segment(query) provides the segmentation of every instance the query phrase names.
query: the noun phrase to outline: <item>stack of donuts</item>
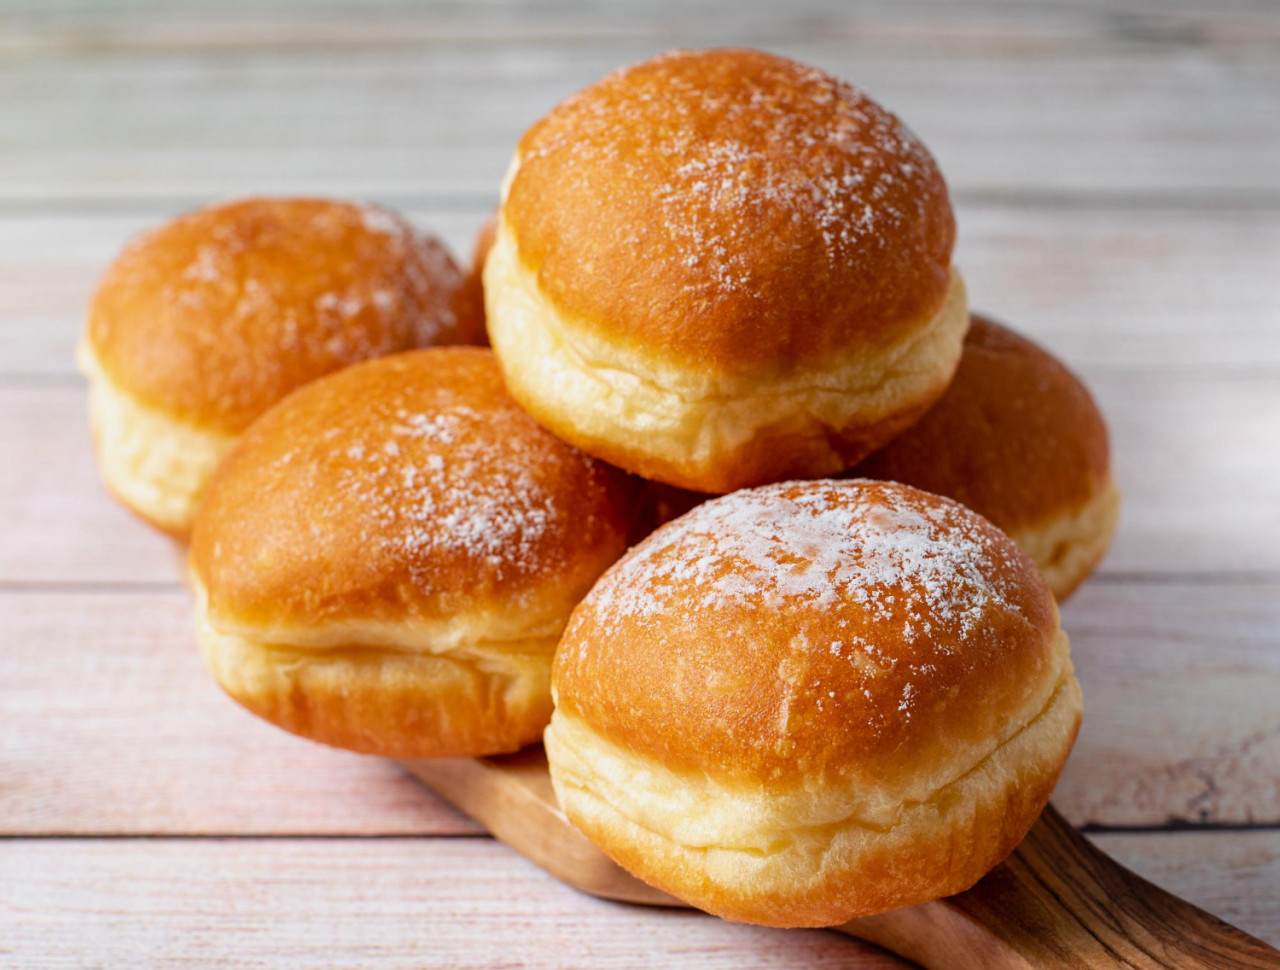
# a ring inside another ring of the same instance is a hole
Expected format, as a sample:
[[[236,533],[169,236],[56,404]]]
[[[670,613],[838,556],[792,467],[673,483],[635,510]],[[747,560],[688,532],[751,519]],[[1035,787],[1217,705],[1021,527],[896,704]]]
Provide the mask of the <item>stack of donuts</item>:
[[[388,210],[338,201],[254,199],[200,209],[141,236],[122,252],[95,292],[80,352],[101,476],[118,500],[187,549],[198,639],[213,677],[244,708],[295,734],[352,750],[396,758],[488,756],[545,742],[554,787],[567,817],[610,856],[644,881],[723,918],[782,926],[827,926],[966,889],[1014,848],[1045,805],[1078,731],[1082,703],[1057,607],[1104,554],[1118,515],[1105,426],[1085,387],[1043,348],[971,310],[952,256],[956,230],[946,185],[933,157],[903,123],[859,90],[820,71],[764,52],[678,50],[611,74],[557,106],[521,137],[467,275],[437,241]]]

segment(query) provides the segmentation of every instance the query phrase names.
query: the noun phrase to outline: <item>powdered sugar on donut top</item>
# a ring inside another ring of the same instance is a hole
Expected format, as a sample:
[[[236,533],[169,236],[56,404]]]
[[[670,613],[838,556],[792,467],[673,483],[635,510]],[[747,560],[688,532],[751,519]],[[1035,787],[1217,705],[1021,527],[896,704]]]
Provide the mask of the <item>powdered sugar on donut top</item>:
[[[425,562],[442,555],[461,555],[491,567],[499,579],[510,566],[524,567],[560,513],[555,498],[532,472],[547,457],[517,434],[495,442],[489,431],[487,416],[460,404],[426,413],[398,408],[383,447],[366,449],[356,445],[347,452],[351,463],[343,468],[340,488],[376,525],[373,541],[395,548],[410,562]]]
[[[190,262],[177,274],[166,278],[162,291],[165,301],[195,308],[226,287],[240,291],[233,317],[276,316],[294,323],[285,329],[285,349],[295,349],[286,338],[296,335],[299,314],[309,310],[298,298],[315,288],[310,311],[318,328],[311,339],[326,342],[331,353],[351,359],[364,359],[397,349],[389,341],[397,327],[384,325],[400,316],[414,316],[418,343],[425,344],[454,321],[452,308],[445,300],[435,307],[415,306],[423,297],[455,282],[459,274],[441,245],[421,235],[409,222],[389,210],[371,205],[284,200],[253,200],[182,215],[172,225],[198,229],[220,210],[244,208],[247,216],[213,223]],[[335,276],[329,289],[322,278],[294,277],[315,263],[307,253],[331,246],[350,247],[350,259],[368,265],[349,280]],[[273,264],[287,271],[276,278],[261,272],[252,256],[255,249],[264,247],[276,253]],[[368,310],[384,323],[376,346],[365,328],[353,329],[350,322]],[[146,236],[125,250],[125,264],[144,253]],[[162,237],[171,227],[161,227]],[[358,240],[362,232],[369,243]]]
[[[949,636],[966,637],[979,627],[990,609],[1021,612],[1006,576],[1017,575],[1016,548],[992,527],[961,505],[896,485],[849,480],[782,484],[738,492],[706,503],[658,531],[631,552],[604,577],[585,602],[606,629],[620,618],[658,619],[679,612],[722,612],[804,608],[854,610],[870,621],[903,623],[892,635],[910,642],[944,628]],[[873,646],[855,637],[859,653],[874,652]],[[830,652],[839,655],[844,646],[836,642]]]
[[[526,575],[542,576],[555,567],[569,533],[592,534],[593,502],[599,499],[591,458],[552,438],[514,405],[474,406],[462,396],[410,388],[405,393],[370,401],[351,398],[345,415],[328,414],[324,432],[298,428],[299,443],[275,459],[269,476],[302,497],[313,544],[323,550],[355,532],[370,559],[407,568],[421,590],[440,589],[442,564],[468,562],[471,586]],[[581,480],[582,502],[575,525],[554,488],[568,478]],[[425,381],[430,373],[385,374],[384,381]]]
[[[553,158],[558,179],[587,181],[602,210],[608,210],[629,193],[645,194],[645,205],[659,209],[663,236],[675,244],[678,258],[708,301],[733,293],[758,294],[770,281],[760,267],[760,237],[770,240],[764,248],[790,243],[817,246],[805,255],[839,268],[891,239],[917,241],[942,188],[932,156],[908,128],[857,89],[817,70],[775,58],[727,77],[699,73],[697,52],[675,51],[634,67],[624,68],[561,104],[524,147],[523,159]],[[624,234],[628,245],[645,247],[644,226],[608,224],[601,227]]]
[[[205,362],[213,375],[202,390],[230,409],[262,409],[292,385],[343,365],[433,343],[458,325],[452,297],[462,278],[444,247],[392,212],[374,206],[306,199],[249,199],[190,212],[130,242],[107,275],[128,301],[129,318],[118,323],[148,330],[151,342]],[[137,320],[137,299],[155,301],[147,319]]]

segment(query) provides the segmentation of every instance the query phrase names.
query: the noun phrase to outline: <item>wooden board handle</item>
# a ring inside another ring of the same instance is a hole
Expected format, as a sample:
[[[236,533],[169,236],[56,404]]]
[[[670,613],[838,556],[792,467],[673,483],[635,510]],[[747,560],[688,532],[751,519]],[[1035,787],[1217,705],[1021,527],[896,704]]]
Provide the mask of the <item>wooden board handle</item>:
[[[851,922],[834,929],[881,946],[933,970],[1027,970],[1031,968],[1123,968],[1173,970],[1280,970],[1280,952],[1136,876],[1095,848],[1049,807],[1014,853],[967,892],[941,900]],[[403,762],[405,768],[500,839],[561,880],[593,896],[646,905],[683,906],[681,902],[633,878],[593,846],[561,813],[551,786],[543,750],[539,747],[498,758]]]
[[[1033,968],[1140,968],[1144,970],[1227,970],[1231,968],[1280,968],[1280,951],[1159,888],[1116,863],[1081,836],[1050,805],[1015,852],[967,892],[913,908],[854,921],[837,929],[877,944],[930,968],[961,970],[1007,970]]]
[[[642,905],[685,907],[683,903],[635,878],[602,853],[567,818],[560,809],[551,784],[545,754],[541,745],[510,755],[488,758],[403,761],[402,766],[445,800],[474,819],[493,835],[563,882],[593,896]]]

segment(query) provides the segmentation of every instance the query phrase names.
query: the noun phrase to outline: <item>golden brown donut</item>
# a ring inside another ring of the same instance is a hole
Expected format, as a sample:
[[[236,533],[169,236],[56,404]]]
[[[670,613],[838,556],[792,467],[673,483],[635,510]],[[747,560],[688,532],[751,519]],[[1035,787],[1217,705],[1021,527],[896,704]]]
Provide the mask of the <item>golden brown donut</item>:
[[[549,678],[552,653],[573,606],[624,549],[636,500],[629,476],[570,447],[536,425],[508,396],[490,352],[476,348],[440,348],[393,355],[343,370],[294,392],[251,426],[215,474],[193,529],[190,559],[202,650],[216,679],[231,696],[253,712],[293,733],[353,750],[403,758],[480,755],[511,751],[537,740],[550,714]]]
[[[242,431],[260,414],[293,389],[329,372],[376,356],[420,346],[480,340],[483,318],[461,302],[462,275],[443,246],[388,210],[345,202],[310,199],[252,199],[210,206],[184,215],[133,240],[106,272],[92,299],[78,359],[90,380],[90,414],[101,472],[109,490],[136,514],[179,539],[186,536],[202,490],[214,468]]]
[[[1063,364],[1035,343],[981,316],[974,315],[952,386],[921,420],[852,470],[854,476],[898,481],[960,501],[1005,531],[1036,563],[1061,602],[1086,578],[1105,552],[1118,520],[1119,494],[1111,476],[1107,428],[1086,387]]]
[[[1034,565],[1001,531],[958,503],[898,484],[851,479],[782,483],[711,500],[657,531],[608,571],[574,612],[557,653],[552,679],[557,708],[545,736],[553,783],[565,812],[598,846],[638,878],[726,919],[780,926],[824,926],[965,890],[1015,847],[1048,800],[1078,730],[1082,702],[1054,599]]]
[[[467,305],[475,315],[484,320],[483,269],[496,234],[498,214],[496,209],[486,217],[479,230],[473,245],[472,260],[463,285]],[[487,342],[487,333],[483,342]]]
[[[648,478],[703,492],[721,492],[787,477],[817,477],[845,470],[918,417],[946,389],[968,321],[963,286],[951,263],[955,226],[945,184],[929,152],[898,120],[861,92],[821,72],[781,57],[747,50],[674,51],[611,75],[560,104],[522,137],[505,181],[498,232],[483,273],[489,334],[512,393],[544,426],[591,453]]]

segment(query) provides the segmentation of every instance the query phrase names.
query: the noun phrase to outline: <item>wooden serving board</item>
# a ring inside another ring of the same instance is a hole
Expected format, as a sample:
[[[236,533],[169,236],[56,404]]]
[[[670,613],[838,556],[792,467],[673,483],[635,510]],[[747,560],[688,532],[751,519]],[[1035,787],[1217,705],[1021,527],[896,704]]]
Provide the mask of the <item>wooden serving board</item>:
[[[1280,968],[1280,951],[1138,877],[1091,845],[1049,807],[1014,853],[967,892],[922,905],[849,922],[833,929],[878,945],[933,970],[1004,970],[1036,968],[1214,968]],[[542,747],[535,747],[507,757],[405,761],[403,767],[436,793],[483,825],[489,832],[561,880],[588,894],[627,903],[656,906],[686,905],[632,877],[603,854],[567,820],[555,800]]]

